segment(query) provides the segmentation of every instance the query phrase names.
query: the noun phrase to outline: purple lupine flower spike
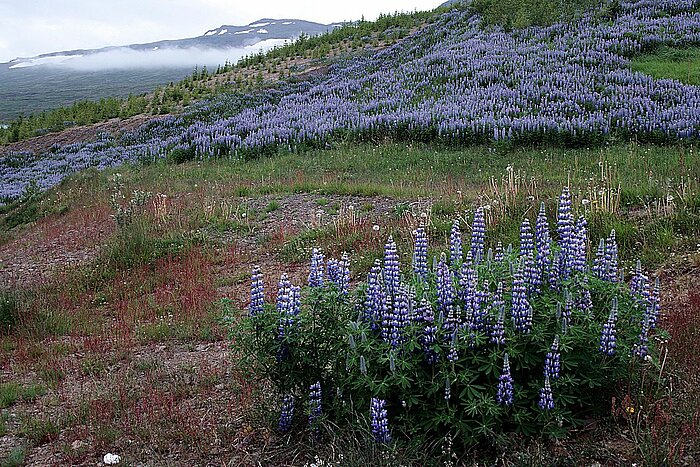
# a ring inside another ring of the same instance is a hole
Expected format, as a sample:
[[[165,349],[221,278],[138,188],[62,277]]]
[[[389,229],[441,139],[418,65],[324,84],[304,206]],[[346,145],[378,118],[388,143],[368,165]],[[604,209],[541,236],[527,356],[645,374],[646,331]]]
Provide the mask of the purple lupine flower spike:
[[[322,400],[321,385],[318,381],[311,385],[309,391],[309,424],[312,428],[319,429],[315,425],[320,418],[322,414]]]
[[[370,325],[373,330],[378,329],[385,311],[387,304],[382,277],[381,261],[377,258],[368,276],[365,301],[362,308],[362,320]]]
[[[421,321],[424,325],[423,333],[419,338],[425,358],[427,363],[431,365],[435,363],[439,360],[439,354],[431,347],[437,342],[437,328],[434,323],[434,316],[431,303],[424,296],[419,307],[421,314]]]
[[[616,325],[618,306],[617,298],[615,297],[612,302],[612,307],[607,320],[603,327],[601,335],[599,350],[604,354],[611,356],[615,355],[616,351]]]
[[[494,261],[498,263],[501,263],[504,259],[504,252],[502,243],[499,241],[497,244],[494,255]]]
[[[559,349],[559,343],[560,339],[558,335],[556,335],[554,341],[549,351],[547,354],[545,359],[545,363],[544,374],[550,379],[558,379],[560,375],[560,371],[561,363],[560,365],[561,355]]]
[[[582,273],[585,272],[586,267],[587,245],[588,240],[587,231],[587,223],[585,217],[580,216],[577,221],[574,236],[572,270]]]
[[[372,432],[375,442],[381,444],[385,444],[391,442],[391,438],[389,430],[386,406],[386,401],[376,398],[372,398],[370,408],[370,416]]]
[[[384,267],[384,278],[386,290],[389,298],[393,298],[399,287],[400,281],[400,268],[396,244],[391,236],[390,236],[386,245],[385,244]]]
[[[479,207],[475,212],[472,227],[471,243],[470,248],[474,264],[480,264],[484,256],[484,251],[486,228],[484,212],[483,207]]]
[[[427,260],[428,244],[428,240],[426,232],[423,227],[419,227],[414,233],[415,239],[415,244],[413,258],[413,269],[415,274],[419,277],[423,279],[427,278],[428,268]]]
[[[527,298],[526,287],[523,276],[524,268],[524,263],[520,262],[514,275],[512,289],[512,319],[516,330],[522,333],[529,333],[530,329],[528,326],[528,317],[530,305]]]
[[[605,270],[603,276],[604,279],[610,282],[618,282],[618,249],[615,230],[612,230],[609,236],[606,240],[605,251]]]
[[[284,396],[278,427],[281,432],[287,432],[291,429],[293,418],[295,402],[294,397],[290,395]]]
[[[548,411],[554,409],[554,403],[553,394],[549,377],[545,375],[544,387],[540,389],[539,394],[539,398],[538,405],[541,410]]]
[[[654,329],[659,318],[661,314],[660,289],[660,278],[656,277],[654,284],[653,289],[649,298],[647,308],[647,314],[649,322],[650,329]]]
[[[559,236],[560,254],[560,275],[563,280],[569,277],[572,265],[574,240],[574,227],[573,216],[571,210],[571,199],[568,186],[563,189],[559,202],[557,224],[557,231]]]
[[[507,352],[504,356],[503,368],[501,373],[497,387],[496,400],[498,404],[505,406],[512,406],[514,401],[514,397],[513,380],[511,376],[509,360]]]
[[[607,271],[606,254],[606,244],[605,239],[600,238],[599,243],[593,265],[592,270],[596,278],[604,279],[606,275]]]
[[[458,219],[453,222],[450,234],[450,265],[460,264],[462,261],[462,253],[463,255],[462,246],[462,237]]]
[[[454,303],[455,299],[454,278],[454,274],[447,265],[445,256],[443,253],[437,268],[437,283],[438,309],[445,317],[444,326],[450,332],[457,328],[459,324],[459,317],[455,315]]]
[[[264,285],[263,276],[260,267],[256,265],[253,269],[251,287],[251,300],[249,308],[249,316],[253,317],[263,312],[264,310]]]
[[[536,222],[536,228],[535,241],[537,251],[535,261],[538,273],[533,283],[538,288],[542,283],[551,263],[551,240],[544,202],[542,201]]]
[[[312,252],[311,263],[310,271],[308,279],[308,285],[311,287],[323,287],[325,279],[325,273],[324,256],[318,248],[314,248]]]

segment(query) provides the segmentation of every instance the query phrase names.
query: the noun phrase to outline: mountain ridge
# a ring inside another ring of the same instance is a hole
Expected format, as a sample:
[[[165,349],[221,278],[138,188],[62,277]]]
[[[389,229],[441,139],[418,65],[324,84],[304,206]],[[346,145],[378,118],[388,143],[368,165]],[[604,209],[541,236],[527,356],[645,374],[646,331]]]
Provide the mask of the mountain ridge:
[[[166,39],[157,41],[124,45],[109,46],[91,49],[76,49],[50,52],[27,57],[17,57],[0,65],[6,65],[10,68],[20,68],[24,66],[51,64],[50,59],[58,57],[74,57],[92,55],[120,50],[143,51],[143,52],[167,49],[181,50],[191,48],[220,49],[227,49],[247,47],[263,41],[272,39],[283,40],[294,40],[302,34],[311,35],[317,35],[331,30],[342,25],[342,23],[332,23],[326,24],[297,19],[285,18],[281,19],[263,18],[245,25],[231,25],[223,24],[217,28],[211,29],[199,36],[177,39]],[[48,63],[32,63],[32,61],[47,61]]]

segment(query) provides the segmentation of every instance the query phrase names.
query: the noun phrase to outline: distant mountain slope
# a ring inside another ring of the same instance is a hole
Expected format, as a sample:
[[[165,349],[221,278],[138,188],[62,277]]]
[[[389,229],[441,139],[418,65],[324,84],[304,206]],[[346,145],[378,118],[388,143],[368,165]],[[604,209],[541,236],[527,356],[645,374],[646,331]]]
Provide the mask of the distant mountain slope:
[[[50,109],[84,99],[97,99],[110,96],[120,97],[147,92],[158,86],[182,79],[192,71],[195,66],[215,67],[227,60],[234,62],[243,56],[294,40],[302,34],[311,35],[321,34],[340,25],[336,23],[327,25],[295,19],[270,19],[266,18],[243,26],[225,25],[208,31],[197,37],[105,48],[54,52],[26,58],[18,58],[0,65],[0,122],[10,120],[20,115]]]
[[[200,36],[189,38],[119,46],[113,46],[96,49],[80,49],[48,53],[26,58],[17,58],[5,64],[8,68],[13,69],[44,65],[73,65],[76,59],[119,51],[151,52],[171,49],[178,50],[195,48],[200,49],[239,49],[249,47],[265,41],[276,40],[286,41],[295,39],[302,34],[311,35],[318,35],[339,26],[338,23],[328,25],[295,19],[262,19],[244,26],[223,25],[218,28],[210,30]]]

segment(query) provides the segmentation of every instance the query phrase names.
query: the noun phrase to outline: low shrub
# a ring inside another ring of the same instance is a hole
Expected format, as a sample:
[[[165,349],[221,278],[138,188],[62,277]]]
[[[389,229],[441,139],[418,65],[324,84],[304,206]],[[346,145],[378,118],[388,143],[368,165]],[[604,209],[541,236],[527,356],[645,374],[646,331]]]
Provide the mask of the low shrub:
[[[610,414],[610,402],[621,383],[629,383],[643,366],[658,365],[657,351],[651,339],[660,313],[658,281],[652,285],[639,264],[629,286],[621,280],[614,231],[600,241],[592,262],[588,261],[589,242],[585,217],[572,214],[569,192],[565,189],[559,201],[556,232],[551,234],[543,204],[533,229],[528,218],[523,221],[518,249],[497,244],[487,250],[484,208],[476,210],[470,243],[463,244],[459,221],[452,225],[449,252],[428,262],[426,229],[417,228],[411,271],[402,274],[395,244],[390,237],[383,261],[377,259],[365,283],[351,294],[348,258],[326,260],[317,248],[313,252],[308,284],[303,290],[283,275],[279,283],[276,304],[265,304],[263,274],[255,268],[248,314],[232,327],[242,369],[271,381],[281,402],[280,431],[287,431],[304,420],[313,428],[327,418],[338,424],[369,420],[365,427],[381,445],[393,440],[423,440],[431,443],[447,435],[464,448],[482,441],[497,442],[509,434],[561,436],[587,418]]]

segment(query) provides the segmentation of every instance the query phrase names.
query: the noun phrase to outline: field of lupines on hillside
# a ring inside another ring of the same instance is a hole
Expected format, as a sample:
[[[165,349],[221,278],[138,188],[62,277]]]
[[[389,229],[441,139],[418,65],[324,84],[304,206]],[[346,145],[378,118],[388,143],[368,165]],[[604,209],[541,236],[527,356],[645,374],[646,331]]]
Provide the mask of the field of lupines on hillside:
[[[280,150],[298,150],[310,146],[323,146],[343,138],[369,140],[390,138],[413,141],[443,141],[453,145],[495,141],[544,142],[568,145],[596,145],[613,136],[653,142],[696,141],[700,130],[700,89],[671,80],[658,80],[630,70],[629,57],[658,46],[683,46],[700,43],[700,1],[639,0],[619,2],[619,11],[610,18],[593,11],[574,22],[505,32],[497,27],[487,27],[472,10],[447,12],[427,28],[374,55],[350,58],[333,65],[327,75],[302,84],[288,84],[251,96],[229,95],[197,105],[180,116],[163,117],[117,139],[106,135],[95,142],[54,148],[47,154],[15,153],[0,158],[0,200],[17,199],[29,190],[49,188],[68,175],[86,167],[106,168],[129,162],[149,161],[170,156],[176,160],[216,157],[237,159]]]
[[[614,230],[600,242],[589,263],[589,241],[586,218],[573,214],[569,189],[565,188],[559,200],[556,227],[552,233],[543,203],[533,224],[527,216],[522,222],[519,247],[505,247],[487,232],[483,207],[475,210],[469,243],[463,239],[460,221],[454,221],[447,252],[430,258],[425,228],[415,230],[411,271],[403,274],[395,242],[390,238],[385,248],[383,262],[377,258],[364,285],[351,294],[349,258],[326,259],[319,249],[313,250],[307,288],[292,284],[285,273],[280,279],[275,303],[265,304],[265,280],[258,267],[253,272],[248,316],[234,326],[234,341],[242,356],[240,367],[249,373],[268,375],[278,393],[279,431],[286,432],[305,423],[316,436],[322,421],[364,424],[366,434],[380,445],[395,439],[433,441],[449,436],[463,448],[481,440],[496,444],[507,433],[563,435],[569,428],[582,424],[584,419],[608,413],[610,401],[621,383],[632,381],[645,367],[656,368],[660,365],[655,338],[665,334],[654,330],[660,315],[660,284],[651,282],[638,263],[628,286],[621,274]]]

